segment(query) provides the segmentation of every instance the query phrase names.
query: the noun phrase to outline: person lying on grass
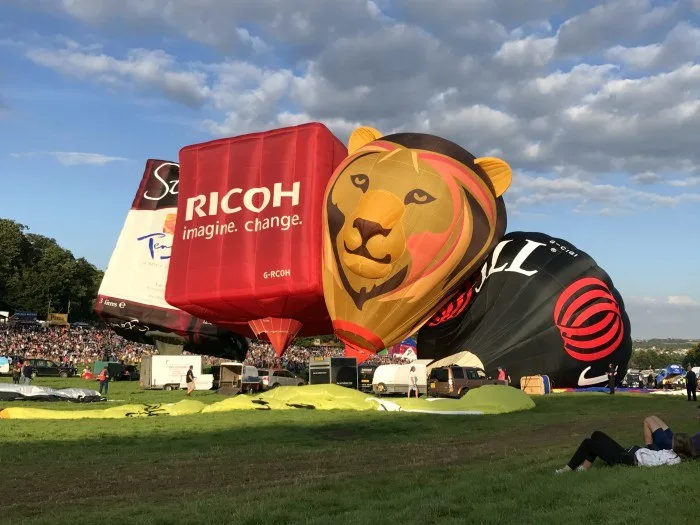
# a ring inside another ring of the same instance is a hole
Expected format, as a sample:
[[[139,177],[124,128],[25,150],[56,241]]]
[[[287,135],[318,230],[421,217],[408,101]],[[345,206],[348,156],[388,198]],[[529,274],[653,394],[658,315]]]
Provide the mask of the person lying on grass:
[[[671,450],[673,447],[673,439],[674,433],[663,420],[656,416],[647,416],[643,422],[643,432],[645,447],[654,450]],[[700,452],[700,433],[697,433],[689,438],[695,452]]]
[[[695,457],[695,451],[688,435],[680,433],[675,434],[672,439],[672,450],[656,450],[635,446],[626,449],[609,436],[600,431],[595,431],[591,436],[583,441],[567,465],[555,471],[555,475],[574,470],[585,471],[591,467],[597,457],[611,465],[645,466],[649,467],[678,464],[683,460]]]

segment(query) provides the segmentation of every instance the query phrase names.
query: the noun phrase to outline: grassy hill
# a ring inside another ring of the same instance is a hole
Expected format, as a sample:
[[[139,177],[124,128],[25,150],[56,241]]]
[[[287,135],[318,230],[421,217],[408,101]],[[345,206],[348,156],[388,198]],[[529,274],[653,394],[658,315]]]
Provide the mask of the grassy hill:
[[[536,398],[537,407],[533,411],[499,416],[445,416],[398,413],[318,412],[314,411],[225,413],[141,419],[60,421],[0,420],[0,473],[4,496],[0,523],[62,524],[114,522],[121,524],[261,524],[282,523],[341,524],[395,523],[408,524],[448,524],[557,523],[626,524],[634,522],[699,523],[693,515],[700,462],[653,469],[595,466],[590,472],[552,476],[553,469],[564,465],[582,438],[596,429],[604,430],[626,445],[641,443],[641,418],[658,413],[678,431],[699,432],[695,404],[676,397],[591,394],[561,394]],[[136,384],[121,383],[110,386],[111,403],[178,401],[183,392],[142,392]],[[97,407],[64,403],[22,403],[43,408],[81,410]],[[40,380],[35,383],[56,386],[86,386],[79,380]],[[209,403],[222,399],[214,392],[195,392],[196,399]]]

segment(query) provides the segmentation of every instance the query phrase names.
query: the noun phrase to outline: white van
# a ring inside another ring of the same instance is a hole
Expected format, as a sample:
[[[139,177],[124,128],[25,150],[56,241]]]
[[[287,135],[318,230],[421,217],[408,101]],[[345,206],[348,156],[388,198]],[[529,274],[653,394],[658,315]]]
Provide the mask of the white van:
[[[204,390],[209,382],[209,378],[200,378],[202,366],[202,356],[177,355],[173,356],[163,355],[154,355],[152,356],[144,356],[141,363],[140,374],[140,385],[142,389],[155,389],[174,390],[186,388],[186,373],[192,365],[195,378],[195,384]]]
[[[409,376],[411,367],[415,367],[415,372],[418,378],[418,384],[419,394],[427,395],[427,365],[433,361],[429,359],[419,359],[407,364],[398,364],[382,365],[378,366],[374,373],[372,381],[372,390],[375,395],[387,395],[396,394],[407,395],[409,386]]]

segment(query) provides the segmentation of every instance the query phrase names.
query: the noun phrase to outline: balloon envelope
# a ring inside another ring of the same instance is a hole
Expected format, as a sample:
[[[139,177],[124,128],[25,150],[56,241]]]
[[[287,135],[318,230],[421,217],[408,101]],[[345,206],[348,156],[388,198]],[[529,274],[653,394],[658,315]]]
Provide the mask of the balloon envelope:
[[[398,343],[414,332],[430,318],[446,297],[452,294],[478,267],[505,232],[506,214],[501,196],[510,182],[510,169],[503,160],[492,158],[477,158],[456,144],[436,136],[413,133],[402,133],[383,137],[372,128],[359,128],[350,137],[351,155],[337,168],[330,181],[325,196],[324,221],[324,264],[323,283],[326,302],[336,335],[347,344],[346,352],[361,361],[370,355]]]
[[[185,147],[180,151],[181,173],[180,192],[181,196],[166,292],[168,302],[196,316],[226,327],[248,322],[256,335],[267,337],[280,355],[295,335],[316,335],[333,333],[323,298],[321,274],[321,210],[326,184],[335,167],[347,154],[344,146],[323,124],[306,124],[298,126],[214,141]]]
[[[545,374],[559,387],[588,386],[606,384],[608,364],[616,366],[616,381],[621,382],[625,375],[632,348],[629,321],[622,298],[605,271],[588,255],[566,241],[540,233],[514,232],[506,235],[493,251],[477,275],[418,332],[418,353],[421,358],[440,358],[466,350],[479,357],[489,373],[499,366],[505,367],[515,383],[523,376]]]
[[[176,163],[161,160],[149,159],[146,164],[145,171],[99,289],[95,309],[98,316],[120,335],[130,340],[146,344],[172,344],[180,346],[197,342],[197,349],[214,356],[223,351],[222,337],[229,342],[237,339],[237,345],[243,345],[245,339],[197,318],[168,304],[164,296],[165,286],[169,265],[177,210],[179,169]]]

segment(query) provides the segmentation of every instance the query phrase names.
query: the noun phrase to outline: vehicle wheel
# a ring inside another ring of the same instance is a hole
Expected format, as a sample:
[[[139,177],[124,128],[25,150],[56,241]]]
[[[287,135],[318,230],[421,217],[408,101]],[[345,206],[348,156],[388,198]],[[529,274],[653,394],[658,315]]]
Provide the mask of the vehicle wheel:
[[[464,389],[460,390],[458,394],[459,398],[461,398],[465,395],[466,395],[469,390],[469,388],[462,388]]]
[[[385,384],[383,383],[379,383],[377,386],[377,391],[379,395],[382,395],[386,393],[387,389]]]
[[[66,372],[60,372],[59,376],[64,379],[68,377],[68,373]]]
[[[275,383],[271,385],[270,389],[274,389],[279,387],[280,385],[279,383]]]
[[[165,385],[164,390],[167,391],[172,391],[173,389],[171,385]]]
[[[34,370],[31,374],[31,378],[34,379],[37,377],[37,374]]]
[[[304,383],[303,382],[299,382],[298,384],[297,382],[297,386],[304,386]]]

